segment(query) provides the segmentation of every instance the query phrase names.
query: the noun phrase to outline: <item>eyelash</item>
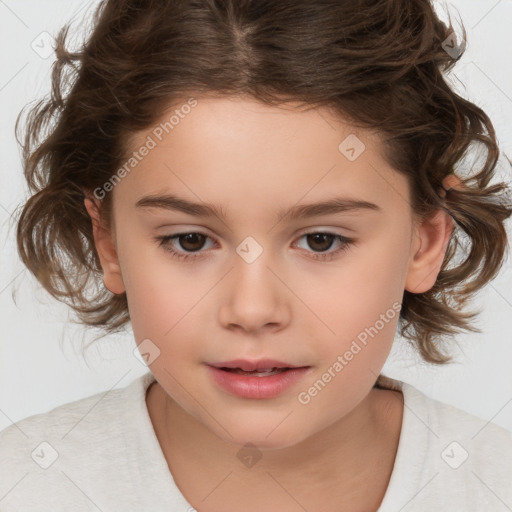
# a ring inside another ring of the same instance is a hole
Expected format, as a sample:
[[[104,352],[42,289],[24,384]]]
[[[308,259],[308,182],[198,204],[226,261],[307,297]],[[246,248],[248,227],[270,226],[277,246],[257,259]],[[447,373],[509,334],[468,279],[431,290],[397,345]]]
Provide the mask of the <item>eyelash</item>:
[[[172,248],[170,241],[186,235],[193,234],[201,235],[207,238],[211,238],[202,232],[193,232],[184,232],[171,235],[166,235],[157,237],[154,239],[158,242],[158,246],[161,247],[172,256],[180,260],[187,260],[202,257],[200,253],[205,252],[200,250],[192,253],[182,253]],[[310,235],[320,234],[327,235],[331,235],[338,239],[341,244],[339,248],[331,252],[313,253],[312,259],[323,261],[330,261],[343,252],[347,251],[354,242],[354,240],[334,233],[319,231],[317,232],[305,233],[299,237],[299,239]]]

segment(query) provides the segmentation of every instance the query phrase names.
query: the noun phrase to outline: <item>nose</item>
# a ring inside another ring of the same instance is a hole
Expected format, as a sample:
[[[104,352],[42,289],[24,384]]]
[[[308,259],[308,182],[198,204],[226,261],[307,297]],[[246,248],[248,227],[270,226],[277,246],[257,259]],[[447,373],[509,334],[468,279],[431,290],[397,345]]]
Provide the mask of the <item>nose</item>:
[[[283,282],[287,282],[273,267],[272,263],[268,261],[265,250],[255,261],[249,263],[237,255],[234,258],[234,267],[224,281],[221,302],[218,312],[218,319],[221,325],[227,329],[256,333],[262,330],[279,331],[289,324],[291,314],[290,307],[291,293]]]

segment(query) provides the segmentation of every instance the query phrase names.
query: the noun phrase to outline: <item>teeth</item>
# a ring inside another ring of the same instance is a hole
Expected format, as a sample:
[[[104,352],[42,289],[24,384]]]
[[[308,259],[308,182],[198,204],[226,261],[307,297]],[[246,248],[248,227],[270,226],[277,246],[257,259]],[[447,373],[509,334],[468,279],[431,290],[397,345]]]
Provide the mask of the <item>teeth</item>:
[[[252,371],[245,371],[238,368],[232,369],[226,369],[231,372],[244,375],[263,376],[273,375],[281,372],[287,369],[285,368],[280,368],[274,367],[276,368],[264,369],[260,369]]]

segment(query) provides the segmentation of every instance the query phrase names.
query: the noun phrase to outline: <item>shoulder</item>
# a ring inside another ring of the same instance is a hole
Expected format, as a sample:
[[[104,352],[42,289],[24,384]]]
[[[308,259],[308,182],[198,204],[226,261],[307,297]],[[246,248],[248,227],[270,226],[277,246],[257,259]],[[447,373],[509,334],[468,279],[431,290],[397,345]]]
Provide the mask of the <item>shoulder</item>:
[[[1,459],[5,459],[6,454],[22,448],[31,448],[36,441],[47,438],[57,438],[61,440],[73,440],[78,441],[85,437],[91,439],[92,435],[112,437],[112,429],[116,424],[123,425],[123,412],[134,412],[125,410],[129,407],[134,408],[141,405],[144,400],[145,389],[152,379],[151,373],[135,379],[125,387],[107,390],[54,408],[49,411],[31,416],[18,421],[0,431]]]
[[[507,462],[509,470],[512,459],[512,432],[488,420],[482,418],[450,404],[430,397],[407,383],[405,388],[408,395],[410,405],[418,407],[422,418],[428,422],[433,434],[437,433],[442,438],[455,440],[460,439],[466,442],[467,450],[471,451],[474,458],[478,458],[498,451],[511,457]]]
[[[497,447],[504,453],[512,455],[512,432],[488,420],[482,418],[453,405],[431,397],[411,384],[387,377],[381,376],[379,383],[383,388],[401,392],[404,402],[404,426],[416,426],[407,433],[413,434],[419,431],[428,432],[432,437],[442,439],[465,439],[468,446],[478,448],[473,455],[478,456],[484,450],[494,451]]]
[[[81,423],[87,423],[89,427],[91,422],[101,423],[101,418],[112,414],[112,407],[118,406],[124,389],[115,389],[110,391],[103,392],[61,405],[47,412],[36,414],[18,421],[9,426],[0,432],[0,443],[4,449],[21,444],[30,444],[30,440],[42,436],[52,436],[57,435],[63,438]],[[76,432],[82,432],[81,428]]]
[[[410,384],[393,379],[394,389],[400,389],[403,395],[404,405],[402,428],[394,467],[386,500],[379,512],[387,512],[398,505],[405,506],[404,512],[410,510],[421,512],[434,509],[477,511],[484,505],[493,510],[501,510],[503,503],[512,504],[512,433],[501,426],[472,414],[462,409],[429,396]]]
[[[93,479],[92,472],[113,470],[115,461],[119,459],[119,454],[126,452],[126,431],[135,423],[133,419],[145,405],[144,400],[144,387],[149,380],[150,374],[134,379],[129,385],[122,388],[108,390],[57,407],[47,412],[33,415],[12,424],[0,432],[0,496],[8,495],[5,502],[22,503],[28,506],[29,494],[41,492],[49,501],[51,492],[55,494],[55,489],[60,488],[63,492],[67,484],[68,491],[73,491],[69,479],[73,471],[80,467],[83,475]]]

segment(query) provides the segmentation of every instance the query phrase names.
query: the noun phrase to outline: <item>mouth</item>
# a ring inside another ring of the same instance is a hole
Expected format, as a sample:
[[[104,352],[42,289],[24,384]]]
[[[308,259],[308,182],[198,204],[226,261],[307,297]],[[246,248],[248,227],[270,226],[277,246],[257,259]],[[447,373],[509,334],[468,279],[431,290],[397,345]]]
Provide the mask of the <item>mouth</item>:
[[[243,398],[256,399],[265,399],[274,398],[295,386],[312,371],[312,366],[298,366],[288,363],[284,363],[272,360],[248,361],[238,360],[234,361],[207,364],[211,378],[219,387],[233,395]]]
[[[279,374],[288,371],[292,369],[292,367],[287,367],[281,368],[277,367],[265,369],[259,369],[251,371],[246,371],[239,368],[220,367],[219,369],[224,371],[241,375],[251,376],[262,377]],[[294,370],[298,367],[293,367]]]
[[[276,360],[272,359],[261,359],[252,361],[240,359],[236,360],[208,363],[208,365],[224,371],[244,375],[265,376],[272,375],[295,369],[303,368],[307,368],[310,366],[302,366]]]

